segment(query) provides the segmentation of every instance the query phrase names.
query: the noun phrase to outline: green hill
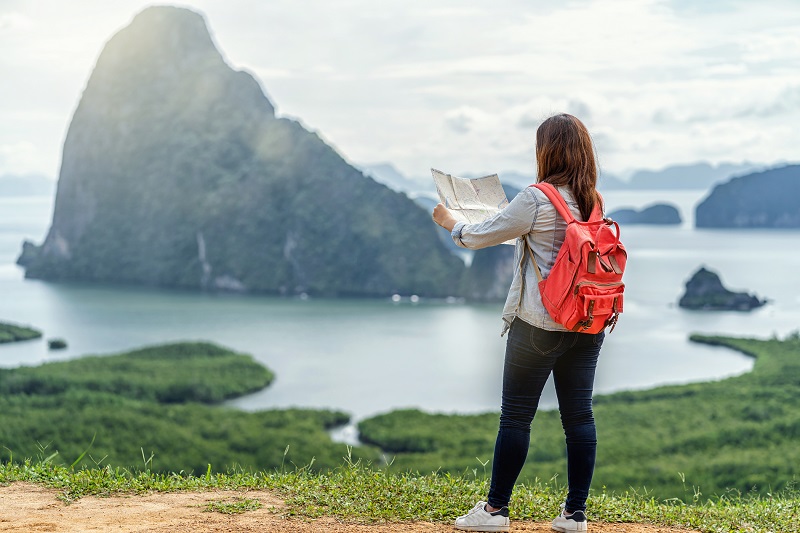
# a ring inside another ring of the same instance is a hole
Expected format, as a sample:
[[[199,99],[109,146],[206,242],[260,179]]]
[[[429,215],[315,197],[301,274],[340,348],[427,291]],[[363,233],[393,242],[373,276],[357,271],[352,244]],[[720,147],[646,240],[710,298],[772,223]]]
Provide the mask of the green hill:
[[[142,467],[161,472],[203,472],[209,463],[221,468],[233,468],[236,464],[264,470],[293,464],[306,465],[313,461],[320,468],[332,468],[339,465],[347,449],[344,444],[332,443],[326,429],[348,422],[349,415],[335,411],[291,409],[250,413],[214,404],[267,386],[274,378],[273,373],[249,357],[209,343],[177,343],[100,357],[90,357],[29,367],[0,370],[0,458],[50,458],[56,464],[108,465],[127,468]]]

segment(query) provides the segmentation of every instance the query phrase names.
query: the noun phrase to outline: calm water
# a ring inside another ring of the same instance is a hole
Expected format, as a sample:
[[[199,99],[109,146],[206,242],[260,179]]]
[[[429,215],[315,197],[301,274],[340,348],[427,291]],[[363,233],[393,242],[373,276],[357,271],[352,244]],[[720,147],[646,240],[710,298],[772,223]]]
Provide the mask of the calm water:
[[[30,324],[45,331],[45,337],[66,337],[69,350],[49,353],[43,340],[0,346],[0,365],[8,367],[91,354],[110,353],[153,343],[192,339],[207,339],[250,354],[278,373],[273,387],[231,403],[246,409],[297,406],[338,408],[360,418],[399,407],[419,407],[428,411],[467,412],[498,410],[504,339],[499,338],[501,305],[472,305],[423,300],[416,305],[406,301],[302,300],[57,284],[26,280],[14,261],[25,237],[41,243],[51,218],[52,200],[41,198],[0,199],[0,320]],[[687,343],[688,332],[766,336],[783,335],[800,327],[800,278],[796,274],[799,265],[800,231],[703,231],[691,229],[691,218],[681,227],[665,228],[628,226],[622,237],[629,250],[625,312],[616,330],[607,338],[598,371],[597,390],[601,392],[650,387],[657,384],[716,379],[745,372],[752,367],[751,359],[732,352]],[[687,279],[701,264],[720,271],[728,287],[753,291],[772,300],[771,304],[750,314],[683,312],[675,304]],[[641,207],[661,198],[677,204],[686,218],[702,194],[694,192],[650,191],[607,194],[608,207]],[[543,400],[545,406],[555,406],[554,391],[549,387]]]

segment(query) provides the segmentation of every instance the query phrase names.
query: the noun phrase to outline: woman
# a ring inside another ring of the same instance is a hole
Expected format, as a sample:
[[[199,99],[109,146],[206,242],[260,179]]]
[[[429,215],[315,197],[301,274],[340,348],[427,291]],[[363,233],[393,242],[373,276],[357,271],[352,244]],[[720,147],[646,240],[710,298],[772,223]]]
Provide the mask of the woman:
[[[449,231],[458,246],[479,249],[516,239],[516,264],[521,265],[514,275],[503,313],[504,333],[509,332],[505,357],[500,423],[494,453],[491,483],[487,501],[481,501],[465,515],[456,520],[456,529],[472,531],[509,531],[508,506],[514,485],[525,462],[530,442],[530,429],[546,379],[553,374],[567,446],[569,492],[561,513],[553,522],[553,530],[564,531],[587,531],[586,502],[595,464],[596,432],[592,409],[592,392],[596,366],[605,333],[592,334],[572,332],[552,320],[542,303],[534,270],[524,252],[526,239],[545,278],[550,271],[565,237],[566,224],[544,193],[532,186],[520,192],[504,210],[486,221],[476,224],[458,223],[441,203],[433,211],[433,220]],[[576,219],[585,221],[601,198],[596,190],[597,168],[594,148],[588,130],[575,116],[561,114],[549,118],[538,128],[536,136],[536,157],[539,181],[553,184],[565,199]]]

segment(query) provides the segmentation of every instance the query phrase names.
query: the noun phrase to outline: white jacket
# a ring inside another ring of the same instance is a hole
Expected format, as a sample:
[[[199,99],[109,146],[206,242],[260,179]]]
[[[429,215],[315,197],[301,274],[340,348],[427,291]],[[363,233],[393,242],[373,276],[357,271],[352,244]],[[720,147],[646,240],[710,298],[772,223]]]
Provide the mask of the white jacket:
[[[520,265],[525,246],[522,238],[526,239],[534,253],[543,278],[547,277],[555,262],[556,257],[565,239],[566,223],[543,192],[534,187],[525,187],[500,213],[478,224],[456,223],[451,234],[454,241],[460,247],[471,249],[480,249],[516,239],[515,250],[515,270],[502,315],[504,325],[501,335],[505,334],[515,317],[541,329],[556,331],[568,331],[565,327],[553,321],[543,304],[539,293],[538,281],[528,253],[525,262]],[[582,221],[579,208],[568,187],[558,187],[559,191],[577,220]],[[521,294],[524,280],[524,294]]]

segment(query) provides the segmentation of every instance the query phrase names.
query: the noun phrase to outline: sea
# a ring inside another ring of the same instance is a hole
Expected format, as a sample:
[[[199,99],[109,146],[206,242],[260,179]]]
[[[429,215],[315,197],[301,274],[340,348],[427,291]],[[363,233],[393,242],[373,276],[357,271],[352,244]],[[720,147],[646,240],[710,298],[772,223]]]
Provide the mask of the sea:
[[[289,407],[327,408],[348,412],[354,421],[395,409],[416,408],[429,412],[473,413],[499,410],[505,338],[501,338],[501,304],[479,304],[426,298],[344,299],[297,298],[176,291],[151,288],[29,281],[15,262],[25,238],[41,244],[52,219],[52,197],[0,197],[0,321],[29,325],[44,331],[44,339],[0,346],[0,367],[32,365],[96,354],[112,354],[147,345],[189,340],[207,340],[250,355],[276,372],[276,380],[269,388],[228,402],[233,407],[250,411]],[[706,191],[648,191],[614,191],[606,194],[607,208],[641,207],[664,201],[679,207],[684,222],[679,226],[623,226],[622,239],[629,253],[624,311],[615,330],[606,337],[596,377],[596,393],[652,388],[661,385],[718,380],[750,371],[754,360],[731,350],[689,343],[691,332],[764,338],[785,336],[800,328],[800,230],[711,230],[694,228],[694,209]],[[687,280],[701,265],[718,272],[727,288],[752,292],[770,303],[752,312],[685,311],[676,306]],[[542,409],[558,405],[551,383],[542,396]],[[50,351],[45,340],[60,337],[69,342],[66,350]],[[336,438],[353,440],[352,425]]]

